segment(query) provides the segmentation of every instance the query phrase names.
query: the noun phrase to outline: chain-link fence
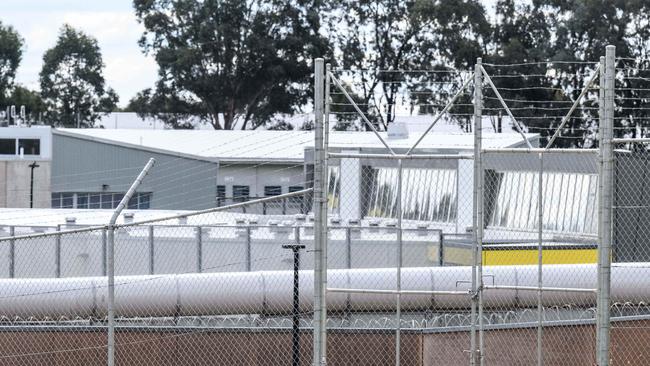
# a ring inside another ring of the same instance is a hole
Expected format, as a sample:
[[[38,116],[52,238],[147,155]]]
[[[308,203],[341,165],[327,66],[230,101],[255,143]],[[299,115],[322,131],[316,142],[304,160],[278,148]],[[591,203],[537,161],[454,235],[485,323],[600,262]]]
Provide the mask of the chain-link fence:
[[[304,330],[311,326],[313,285],[313,217],[301,214],[283,217],[251,215],[230,212],[238,207],[222,207],[216,209],[135,223],[130,214],[122,215],[118,224],[95,227],[85,227],[71,223],[54,227],[5,227],[1,243],[3,279],[0,279],[3,347],[0,351],[0,364],[110,364],[112,346],[115,365],[238,364],[289,364],[294,360],[311,360],[311,332]],[[240,204],[258,211],[260,205],[281,202],[286,198],[305,199],[309,189],[289,194]],[[299,264],[291,250],[282,246],[302,244]],[[294,297],[294,265],[298,265],[299,277],[298,298]],[[110,341],[110,329],[114,329],[114,340]],[[109,296],[113,287],[114,300]],[[114,312],[112,321],[108,309]]]
[[[444,69],[424,71],[384,70],[369,76],[362,71],[339,70],[325,72],[325,164],[335,182],[329,182],[330,220],[364,225],[385,268],[373,268],[354,262],[349,272],[336,272],[332,262],[327,262],[327,332],[334,336],[339,329],[347,329],[347,338],[328,338],[321,359],[331,364],[344,364],[338,352],[355,346],[367,350],[354,359],[360,364],[571,364],[607,364],[612,360],[640,364],[641,354],[629,355],[608,348],[629,341],[614,324],[638,325],[643,318],[645,291],[632,290],[628,282],[645,271],[639,264],[620,264],[621,245],[626,245],[626,255],[633,257],[644,245],[639,243],[640,230],[620,244],[618,229],[640,219],[618,223],[621,214],[616,211],[613,230],[609,230],[613,202],[619,202],[619,190],[628,189],[628,198],[643,196],[636,181],[622,186],[618,183],[620,166],[613,170],[612,150],[615,80],[613,48],[608,48],[606,57],[599,62],[535,62],[505,65],[483,64],[479,58],[473,74]],[[374,131],[383,148],[344,149],[327,145],[327,124],[332,115]],[[450,120],[472,131],[475,139],[469,146],[441,149],[419,146],[435,124]],[[399,124],[399,110],[436,112],[428,126],[415,138],[376,133],[386,117]],[[411,234],[413,228],[430,227],[440,231],[439,246],[426,237],[421,245]],[[506,146],[493,143],[494,134],[510,129],[519,134],[519,140]],[[370,97],[362,95],[370,84],[377,87]],[[640,162],[629,171],[645,175]],[[336,249],[324,243],[329,257],[336,256]],[[636,202],[636,215],[642,215],[643,202]],[[447,97],[431,104],[430,95]],[[493,130],[484,128],[487,118]],[[388,237],[390,245],[378,245]]]
[[[541,365],[644,364],[647,357],[648,288],[646,175],[650,173],[647,140],[615,132],[615,99],[636,98],[616,95],[614,79],[639,78],[640,66],[630,75],[614,67],[613,50],[608,49],[609,58],[598,63],[531,63],[499,65],[478,62],[473,73],[442,68],[433,70],[383,70],[373,93],[361,95],[370,80],[364,71],[332,70],[319,59],[316,65],[315,148],[305,163],[305,189],[280,195],[270,190],[266,198],[229,200],[224,196],[218,208],[138,221],[117,209],[113,221],[93,228],[78,225],[71,219],[57,227],[12,225],[2,228],[0,238],[0,364],[44,364],[175,365],[179,364],[260,365],[467,365],[537,364]],[[398,129],[384,133],[382,125],[397,126],[406,110],[431,117],[420,131],[407,135]],[[329,144],[330,129],[369,129],[374,139]],[[462,130],[435,136],[430,133],[436,123],[458,126]],[[567,82],[566,76],[580,74],[579,81]]]

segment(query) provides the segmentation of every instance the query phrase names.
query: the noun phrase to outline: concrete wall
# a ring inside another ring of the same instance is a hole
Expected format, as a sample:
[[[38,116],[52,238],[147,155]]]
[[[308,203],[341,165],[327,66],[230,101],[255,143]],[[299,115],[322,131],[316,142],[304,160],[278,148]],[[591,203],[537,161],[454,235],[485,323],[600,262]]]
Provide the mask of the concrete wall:
[[[35,162],[39,165],[34,171],[34,195],[33,208],[49,208],[51,201],[50,179],[51,169],[51,161],[27,160],[9,160],[7,161],[0,161],[0,207],[23,208],[30,208],[30,192],[31,170],[29,165]]]
[[[282,244],[298,242],[307,246],[301,257],[301,269],[313,269],[313,228],[276,227],[272,229],[265,227],[247,229],[243,227],[203,227],[199,241],[196,227],[164,227],[158,226],[153,229],[153,240],[149,239],[149,227],[117,230],[115,237],[115,275],[136,275],[198,272],[198,257],[202,272],[237,272],[242,271],[289,270],[293,268],[292,258]],[[59,248],[55,235],[32,240],[19,240],[15,242],[14,258],[16,278],[55,278],[57,258],[60,257],[60,272],[62,277],[103,276],[103,260],[102,256],[103,240],[101,230],[78,234],[61,235]],[[328,250],[329,263],[328,268],[334,269],[349,268],[384,268],[394,266],[397,261],[396,232],[392,229],[360,229],[331,228]],[[404,244],[401,261],[405,267],[425,267],[437,265],[440,240],[437,230],[425,232],[415,229],[403,231]],[[10,254],[8,245],[0,246],[0,279],[9,277]],[[153,269],[151,273],[150,256],[153,251]]]

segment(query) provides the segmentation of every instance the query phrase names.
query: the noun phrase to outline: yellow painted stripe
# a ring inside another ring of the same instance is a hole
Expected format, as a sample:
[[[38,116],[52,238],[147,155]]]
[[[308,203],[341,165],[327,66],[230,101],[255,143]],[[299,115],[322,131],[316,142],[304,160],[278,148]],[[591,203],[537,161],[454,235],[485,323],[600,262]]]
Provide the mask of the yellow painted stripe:
[[[529,265],[538,263],[538,251],[535,249],[518,249],[506,250],[503,249],[499,250],[483,250],[483,265]],[[543,264],[572,264],[597,263],[597,249],[547,249],[543,251]]]

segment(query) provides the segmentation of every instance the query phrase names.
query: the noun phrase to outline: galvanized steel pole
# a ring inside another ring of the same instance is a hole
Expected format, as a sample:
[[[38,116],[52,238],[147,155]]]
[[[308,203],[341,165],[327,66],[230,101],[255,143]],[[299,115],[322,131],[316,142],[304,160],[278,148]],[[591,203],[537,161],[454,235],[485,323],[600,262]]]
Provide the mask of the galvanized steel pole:
[[[328,277],[327,273],[328,261],[328,204],[329,182],[328,152],[329,136],[330,91],[331,72],[331,66],[328,62],[325,66],[324,84],[325,82],[325,94],[323,98],[324,109],[323,124],[323,146],[321,150],[322,171],[321,190],[322,229],[321,233],[322,237],[321,248],[321,325],[322,332],[321,337],[321,363],[326,365],[327,353],[327,331],[326,327],[327,323],[327,291]]]
[[[481,136],[482,112],[482,59],[478,58],[475,66],[474,81],[474,164],[473,204],[472,206],[473,214],[473,223],[474,247],[472,253],[472,268],[471,281],[472,293],[471,316],[470,343],[470,365],[477,365],[477,310],[479,307],[479,287],[481,272],[478,268],[482,260],[480,257],[480,246],[479,241],[482,234],[479,212],[480,195],[482,194],[479,189],[481,177]]]
[[[396,265],[397,269],[396,280],[396,288],[397,292],[396,297],[396,333],[395,348],[396,352],[395,359],[395,365],[400,366],[401,342],[401,285],[402,263],[403,242],[402,235],[402,193],[403,167],[402,160],[398,159],[398,179],[396,204],[397,210],[397,248]]]
[[[543,344],[542,338],[543,334],[543,305],[542,301],[543,285],[543,207],[543,153],[539,153],[538,191],[537,199],[538,201],[538,280],[537,307],[538,315],[537,342],[537,362],[538,366],[543,365],[543,354],[542,350]]]
[[[597,312],[597,333],[598,349],[597,359],[598,365],[603,366],[609,365],[610,327],[610,291],[611,269],[612,221],[614,159],[612,142],[613,136],[614,114],[615,80],[615,46],[610,45],[606,47],[604,85],[604,104],[599,110],[602,114],[600,118],[600,134],[601,138],[600,145],[601,164],[600,179],[601,183],[600,198],[600,215],[599,229],[600,239],[598,257],[598,289]]]
[[[106,251],[107,260],[108,294],[107,310],[108,316],[107,362],[109,366],[115,366],[115,322],[114,318],[115,294],[115,288],[114,284],[115,278],[114,247],[114,236],[115,224],[121,212],[127,205],[132,196],[147,174],[155,162],[155,159],[151,158],[137,177],[116,208],[111,217],[109,222],[107,234],[108,240],[107,253]]]
[[[324,62],[322,58],[315,59],[314,72],[314,127],[315,131],[314,152],[313,212],[314,216],[314,321],[313,347],[313,365],[317,366],[325,363],[322,352],[324,348],[322,341],[322,337],[325,332],[321,319],[322,305],[322,270],[323,265],[322,260],[323,238],[322,231],[323,227],[322,206],[325,202],[322,202],[323,155],[323,122]]]
[[[14,278],[15,276],[15,240],[11,239],[9,243],[9,278]],[[9,234],[12,239],[15,235],[15,228],[14,226],[10,226],[9,230]]]

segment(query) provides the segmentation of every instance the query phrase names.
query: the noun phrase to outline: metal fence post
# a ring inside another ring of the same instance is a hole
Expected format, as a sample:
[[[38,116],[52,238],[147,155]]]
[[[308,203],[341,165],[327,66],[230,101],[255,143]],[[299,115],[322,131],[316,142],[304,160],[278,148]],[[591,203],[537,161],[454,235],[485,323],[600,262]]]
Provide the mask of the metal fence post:
[[[155,162],[154,158],[151,158],[137,177],[118,205],[113,213],[107,226],[108,230],[107,234],[108,242],[106,255],[107,255],[108,298],[107,305],[108,330],[107,345],[107,362],[108,366],[115,366],[115,316],[114,312],[115,302],[115,286],[114,282],[115,278],[114,248],[115,244],[114,239],[115,224],[119,215],[126,206],[137,188],[140,184]]]
[[[439,241],[438,256],[438,265],[440,266],[444,266],[444,235],[442,231],[443,230],[438,230]]]
[[[247,225],[246,230],[246,236],[245,261],[246,271],[249,272],[252,270],[251,257],[251,227]]]
[[[345,268],[350,269],[352,268],[352,263],[351,256],[352,258],[351,251],[351,244],[352,240],[351,235],[351,227],[349,226],[347,227],[346,228],[346,257],[346,264]]]
[[[543,307],[542,298],[543,276],[543,242],[542,244],[543,236],[543,153],[539,153],[539,160],[538,185],[538,266],[538,284],[537,303],[538,318],[537,341],[537,360],[538,366],[543,365],[543,357],[542,348],[543,344],[542,340],[543,332]]]
[[[613,188],[613,166],[614,162],[612,145],[614,118],[614,104],[615,86],[614,82],[615,72],[615,46],[610,45],[606,47],[604,85],[604,105],[599,110],[602,114],[600,118],[600,134],[601,138],[600,145],[601,164],[600,179],[600,202],[599,229],[600,239],[598,255],[598,290],[597,313],[597,338],[598,344],[597,359],[598,365],[603,366],[609,365],[610,327],[610,291],[611,269],[612,222]]]
[[[471,281],[472,293],[471,316],[470,343],[470,365],[476,365],[478,360],[477,357],[478,350],[477,345],[477,320],[482,323],[481,319],[480,292],[480,287],[482,283],[482,270],[481,266],[482,260],[481,246],[480,241],[482,238],[482,215],[480,205],[482,192],[481,151],[482,104],[482,59],[478,58],[475,66],[474,81],[474,155],[473,220],[474,247],[472,253],[472,266]],[[480,327],[480,336],[482,339],[482,327]]]
[[[101,229],[102,245],[101,251],[102,255],[102,276],[106,276],[107,274],[107,232],[106,228]]]
[[[202,233],[202,227],[198,226],[195,228],[196,242],[196,269],[197,273],[202,273],[202,262],[203,264],[202,256],[203,252]]]
[[[155,268],[155,253],[154,232],[154,226],[149,224],[148,229],[148,240],[149,262],[149,274],[154,274]]]
[[[402,159],[398,159],[397,192],[397,211],[397,252],[396,265],[397,269],[396,280],[396,288],[397,292],[396,297],[396,323],[395,358],[395,365],[400,366],[401,357],[400,359],[401,351],[401,285],[402,263],[403,240],[402,239],[402,180],[403,168]]]
[[[313,365],[316,366],[326,363],[323,357],[324,344],[322,342],[325,331],[323,327],[321,316],[322,296],[322,279],[323,265],[322,261],[323,239],[322,231],[323,227],[322,206],[324,203],[322,199],[323,153],[323,114],[324,98],[323,94],[324,90],[324,61],[321,57],[315,60],[314,81],[314,123],[315,133],[314,156],[314,198],[313,202],[314,224],[314,305]]]
[[[322,178],[321,182],[322,186],[321,190],[322,230],[321,234],[323,237],[321,244],[321,291],[321,325],[322,329],[321,342],[321,363],[326,365],[327,353],[327,328],[327,301],[328,267],[328,205],[329,179],[329,160],[328,155],[329,133],[330,95],[330,78],[331,66],[328,62],[325,66],[324,84],[325,82],[325,94],[323,100],[324,107],[323,126],[323,147],[321,151],[322,157]]]
[[[56,233],[55,238],[55,275],[56,279],[61,277],[61,235]],[[56,227],[56,231],[59,232],[61,231],[61,225],[57,225]]]
[[[16,240],[12,239],[9,242],[9,278],[15,278],[15,241]],[[13,237],[15,236],[15,227],[10,225],[9,230],[9,234],[12,238]]]

